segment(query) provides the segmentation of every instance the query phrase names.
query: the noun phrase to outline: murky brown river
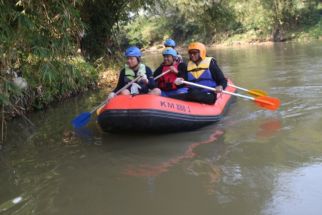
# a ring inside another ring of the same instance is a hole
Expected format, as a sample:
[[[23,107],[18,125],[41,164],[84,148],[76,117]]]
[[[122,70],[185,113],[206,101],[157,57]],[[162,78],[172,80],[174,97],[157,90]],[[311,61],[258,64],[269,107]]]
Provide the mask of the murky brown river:
[[[90,110],[105,98],[106,92],[91,93],[65,102],[42,112],[33,113],[27,116],[35,125],[35,129],[22,119],[17,119],[7,125],[7,143],[0,152],[0,214],[64,214],[155,215],[173,214],[196,215],[230,214],[247,215],[253,214],[276,215],[322,215],[322,41],[308,44],[283,43],[265,47],[234,48],[218,50],[210,50],[208,54],[215,57],[225,74],[233,80],[237,85],[251,89],[261,89],[283,101],[280,110],[273,112],[259,108],[253,102],[238,98],[226,115],[219,123],[191,132],[160,135],[122,135],[103,133],[93,120],[87,127],[75,134],[70,124],[71,120],[81,112]],[[161,55],[146,56],[145,62],[155,69],[160,62]]]

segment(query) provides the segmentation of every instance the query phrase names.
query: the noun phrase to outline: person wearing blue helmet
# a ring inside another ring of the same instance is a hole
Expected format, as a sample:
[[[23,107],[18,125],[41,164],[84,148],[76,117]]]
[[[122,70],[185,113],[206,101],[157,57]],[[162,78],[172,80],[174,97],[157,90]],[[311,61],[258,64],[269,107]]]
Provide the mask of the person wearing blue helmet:
[[[137,77],[142,76],[137,83],[133,83],[129,88],[124,90],[119,93],[122,95],[141,94],[148,93],[157,95],[161,95],[161,91],[157,88],[155,88],[155,82],[153,77],[152,70],[147,66],[141,62],[141,58],[142,54],[139,48],[135,46],[131,46],[126,50],[124,54],[127,59],[126,63],[124,67],[120,72],[117,85],[115,89],[109,94],[108,99],[114,98],[116,92]]]
[[[154,73],[154,77],[158,77],[162,74],[164,75],[160,77],[160,78],[156,80],[157,86],[161,91],[161,95],[163,96],[175,98],[179,98],[180,94],[187,93],[187,88],[186,88],[182,86],[178,86],[174,83],[177,77],[178,78],[179,77],[185,79],[186,72],[187,68],[186,64],[182,62],[180,64],[177,60],[177,51],[172,48],[167,48],[162,52],[163,58],[163,63],[156,69]]]
[[[164,42],[164,46],[166,47],[170,47],[174,49],[176,45],[175,41],[173,39],[169,38]]]
[[[175,51],[176,43],[173,39],[169,38],[166,40],[165,40],[164,44],[165,48],[173,48]],[[183,58],[182,57],[178,52],[176,49],[177,55],[176,61],[179,62],[177,63],[183,62]]]

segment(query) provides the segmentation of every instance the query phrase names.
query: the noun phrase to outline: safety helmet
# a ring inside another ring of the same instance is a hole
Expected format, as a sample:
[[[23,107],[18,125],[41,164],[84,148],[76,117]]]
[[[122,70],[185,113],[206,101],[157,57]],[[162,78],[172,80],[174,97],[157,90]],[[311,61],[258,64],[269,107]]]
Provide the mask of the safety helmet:
[[[132,47],[127,48],[124,54],[126,58],[127,57],[140,57],[142,56],[141,52],[139,48],[135,46],[130,46]]]
[[[188,47],[188,53],[191,50],[199,50],[200,54],[200,57],[203,59],[207,58],[206,57],[206,49],[205,45],[199,42],[192,42],[194,43],[190,43]]]
[[[177,56],[177,51],[175,49],[171,48],[166,48],[162,53],[162,55],[172,55],[175,59]]]
[[[169,47],[175,47],[176,45],[175,41],[170,38],[168,39],[164,42],[164,46]]]

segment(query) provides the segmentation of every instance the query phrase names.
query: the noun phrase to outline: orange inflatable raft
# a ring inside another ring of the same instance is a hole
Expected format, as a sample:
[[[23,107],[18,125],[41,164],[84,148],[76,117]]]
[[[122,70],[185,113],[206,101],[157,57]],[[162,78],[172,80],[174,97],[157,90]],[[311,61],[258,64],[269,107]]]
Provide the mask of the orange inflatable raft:
[[[121,95],[115,97],[104,106],[100,111],[97,118],[98,123],[103,130],[109,132],[119,132],[123,131],[134,132],[155,132],[159,133],[185,131],[197,129],[218,121],[222,118],[232,99],[232,95],[221,93],[223,94],[218,95],[215,104],[211,105],[190,102],[164,97],[146,94],[133,96],[125,96]],[[235,88],[227,86],[226,91],[235,92]]]

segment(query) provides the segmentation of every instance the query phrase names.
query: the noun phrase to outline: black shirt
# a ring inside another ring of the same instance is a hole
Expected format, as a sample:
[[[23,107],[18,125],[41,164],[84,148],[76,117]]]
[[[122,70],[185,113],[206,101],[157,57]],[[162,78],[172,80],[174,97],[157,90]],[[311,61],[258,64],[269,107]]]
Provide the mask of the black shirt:
[[[212,77],[215,81],[217,85],[221,85],[223,88],[224,90],[227,86],[227,80],[224,75],[223,73],[217,64],[216,60],[213,57],[210,63],[209,69],[212,75]]]

